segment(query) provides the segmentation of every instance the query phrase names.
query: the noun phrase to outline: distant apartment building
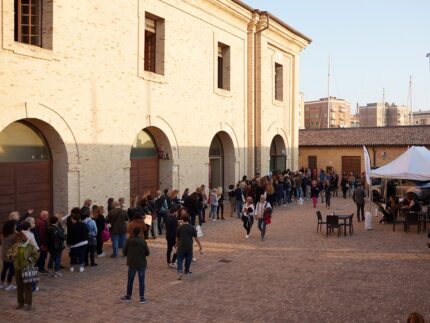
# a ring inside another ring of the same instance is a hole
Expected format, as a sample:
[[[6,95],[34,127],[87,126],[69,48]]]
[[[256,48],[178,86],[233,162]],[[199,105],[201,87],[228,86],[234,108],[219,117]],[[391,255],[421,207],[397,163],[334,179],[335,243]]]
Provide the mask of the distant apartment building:
[[[380,102],[376,103],[370,103],[365,106],[361,106],[358,108],[359,112],[359,117],[360,127],[374,127],[397,126],[405,126],[411,124],[411,119],[409,107],[405,106],[397,105],[393,103],[390,105],[387,103],[384,104]]]
[[[418,110],[420,111],[413,112],[412,119],[412,125],[430,125],[430,110],[424,111]]]
[[[350,115],[350,103],[342,99],[339,99],[331,96],[329,101],[328,98],[322,98],[316,101],[309,101],[304,103],[305,123],[305,128],[309,129],[328,128],[328,124],[330,128],[342,128],[351,126]],[[330,114],[327,114],[328,110]]]

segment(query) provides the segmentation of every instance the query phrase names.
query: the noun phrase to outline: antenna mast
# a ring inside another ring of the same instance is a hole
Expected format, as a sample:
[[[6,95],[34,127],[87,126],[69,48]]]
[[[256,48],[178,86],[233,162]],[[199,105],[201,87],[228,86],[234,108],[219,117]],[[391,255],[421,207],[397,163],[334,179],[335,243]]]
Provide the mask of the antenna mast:
[[[385,99],[385,88],[382,89],[383,93],[383,97],[382,101],[383,109],[382,107],[383,117],[384,122],[383,126],[387,126],[387,118],[386,114]]]
[[[409,102],[408,101],[409,109],[409,125],[411,125],[413,124],[412,109],[413,102],[412,93],[412,76],[410,76],[409,85],[409,92],[408,96]]]

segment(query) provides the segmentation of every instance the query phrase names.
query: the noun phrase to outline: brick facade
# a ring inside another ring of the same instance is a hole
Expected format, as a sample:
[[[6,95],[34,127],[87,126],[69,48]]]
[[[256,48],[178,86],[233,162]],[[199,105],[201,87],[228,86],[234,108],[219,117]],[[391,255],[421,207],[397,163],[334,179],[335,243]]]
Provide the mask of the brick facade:
[[[360,172],[364,171],[363,145],[367,147],[370,157],[372,167],[380,167],[394,160],[412,145],[423,146],[430,147],[430,126],[404,126],[400,127],[387,127],[336,129],[308,130],[300,130],[299,136],[300,140],[299,145],[299,167],[309,167],[309,156],[315,156],[318,169],[334,168],[340,174],[343,168],[342,161],[347,157],[360,157]]]
[[[81,205],[84,199],[90,197],[97,203],[104,204],[108,196],[130,196],[130,150],[135,137],[143,128],[150,132],[158,148],[168,157],[159,160],[159,187],[178,188],[181,192],[188,186],[192,191],[198,184],[208,184],[209,146],[217,133],[224,139],[224,188],[235,182],[244,174],[268,173],[270,158],[269,150],[272,141],[277,134],[284,140],[287,167],[294,168],[298,166],[299,53],[310,43],[309,39],[268,13],[253,10],[239,1],[159,1],[155,0],[128,2],[85,1],[69,2],[48,1],[53,7],[52,50],[14,42],[14,0],[2,0],[0,23],[2,27],[0,54],[0,131],[12,122],[24,120],[39,129],[47,140],[53,156],[54,209],[65,211],[72,206]],[[147,13],[163,18],[163,73],[146,72],[143,66],[144,52],[145,17]],[[217,43],[229,45],[231,52],[230,91],[217,89]],[[284,64],[284,100],[280,102],[274,99],[274,78],[273,71],[275,63]]]

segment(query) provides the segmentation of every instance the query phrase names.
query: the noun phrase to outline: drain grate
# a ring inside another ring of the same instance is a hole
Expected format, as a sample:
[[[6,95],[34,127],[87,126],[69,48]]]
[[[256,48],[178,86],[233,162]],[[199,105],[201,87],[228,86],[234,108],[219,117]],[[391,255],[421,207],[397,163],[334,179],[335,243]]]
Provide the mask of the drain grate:
[[[232,262],[232,260],[224,259],[220,259],[219,262],[224,263],[228,263]]]

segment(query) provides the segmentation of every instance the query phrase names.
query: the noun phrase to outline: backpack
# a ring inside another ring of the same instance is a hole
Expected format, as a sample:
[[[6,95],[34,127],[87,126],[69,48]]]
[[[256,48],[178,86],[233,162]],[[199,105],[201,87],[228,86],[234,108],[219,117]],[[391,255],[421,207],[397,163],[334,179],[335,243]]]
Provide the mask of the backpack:
[[[60,250],[64,249],[64,245],[65,237],[63,230],[56,226],[53,227],[55,227],[54,234],[54,245],[53,243],[54,250]]]
[[[160,209],[161,212],[167,212],[168,210],[167,198],[165,197],[164,196],[164,200],[163,204]]]

